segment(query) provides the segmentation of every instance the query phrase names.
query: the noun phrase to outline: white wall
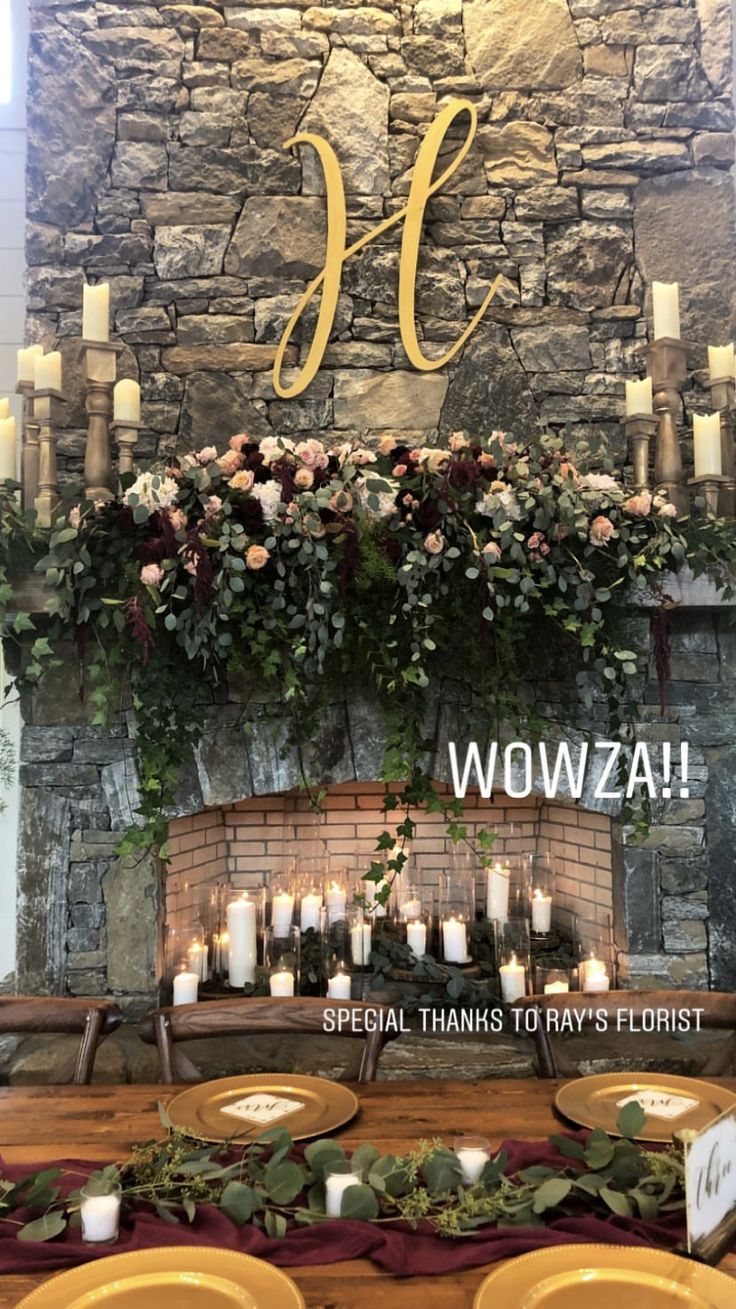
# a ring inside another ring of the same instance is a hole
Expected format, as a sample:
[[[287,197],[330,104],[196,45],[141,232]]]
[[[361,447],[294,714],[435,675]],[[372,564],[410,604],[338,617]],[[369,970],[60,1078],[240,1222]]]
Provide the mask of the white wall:
[[[0,395],[9,394],[20,430],[20,406],[14,394],[17,348],[23,343],[24,317],[23,278],[24,274],[25,172],[25,83],[27,32],[27,5],[25,0],[12,0],[11,12],[13,31],[11,100],[0,105]],[[0,984],[15,968],[15,932],[17,783],[2,798],[6,808],[0,815]],[[2,725],[17,745],[20,728],[18,708],[12,703],[2,710]]]

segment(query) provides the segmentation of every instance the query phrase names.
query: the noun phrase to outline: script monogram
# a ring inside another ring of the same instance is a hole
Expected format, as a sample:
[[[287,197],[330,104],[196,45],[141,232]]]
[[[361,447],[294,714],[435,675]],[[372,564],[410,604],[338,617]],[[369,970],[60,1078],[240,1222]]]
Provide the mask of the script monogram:
[[[399,269],[398,310],[402,343],[410,363],[420,371],[434,371],[443,367],[460,350],[482,318],[495,294],[500,278],[496,277],[482,304],[459,337],[441,358],[431,359],[423,354],[416,331],[415,294],[419,246],[427,201],[455,174],[468,153],[477,129],[477,111],[472,103],[463,99],[452,99],[440,112],[429,128],[418,152],[406,206],[366,233],[350,246],[346,246],[347,217],[343,182],[337,155],[324,137],[310,133],[299,133],[284,143],[284,149],[296,145],[311,145],[319,158],[324,178],[327,204],[327,234],[324,266],[302,295],[287,325],[276,352],[273,371],[274,391],[282,398],[295,398],[307,388],[320,367],[333,325],[340,291],[343,266],[347,260],[385,232],[403,222]],[[295,379],[286,387],[281,380],[284,357],[294,329],[306,307],[320,289],[322,294],[314,334],[304,363]],[[432,176],[443,143],[452,124],[462,113],[467,113],[470,121],[465,139],[444,171],[433,181]]]

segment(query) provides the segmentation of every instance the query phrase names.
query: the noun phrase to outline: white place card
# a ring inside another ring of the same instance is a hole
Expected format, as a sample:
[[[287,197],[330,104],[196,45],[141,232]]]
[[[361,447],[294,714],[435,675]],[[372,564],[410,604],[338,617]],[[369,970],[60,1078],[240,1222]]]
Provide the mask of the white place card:
[[[700,1132],[687,1135],[685,1158],[685,1179],[688,1244],[690,1249],[711,1238],[718,1238],[720,1227],[722,1239],[736,1227],[736,1110],[728,1109]]]
[[[668,1120],[673,1120],[680,1117],[698,1105],[699,1099],[675,1095],[669,1095],[650,1090],[645,1090],[626,1097],[616,1102],[616,1107],[620,1109],[632,1102],[638,1102],[645,1113],[650,1116]]]
[[[254,1122],[260,1126],[269,1125],[303,1108],[304,1104],[298,1101],[274,1096],[263,1093],[254,1093],[222,1108],[222,1113],[239,1118]]]

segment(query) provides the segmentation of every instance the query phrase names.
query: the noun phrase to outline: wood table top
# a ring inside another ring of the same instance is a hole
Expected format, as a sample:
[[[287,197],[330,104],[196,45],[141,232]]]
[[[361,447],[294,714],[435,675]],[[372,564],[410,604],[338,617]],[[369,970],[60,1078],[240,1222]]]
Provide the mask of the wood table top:
[[[349,1149],[369,1140],[383,1152],[404,1152],[420,1138],[441,1137],[448,1141],[471,1130],[489,1138],[496,1147],[505,1139],[545,1140],[550,1133],[568,1125],[556,1115],[553,1104],[558,1083],[534,1079],[476,1081],[378,1082],[354,1088],[362,1103],[358,1117],[336,1134]],[[126,1158],[131,1146],[161,1133],[157,1102],[169,1100],[180,1088],[145,1085],[98,1085],[90,1087],[56,1087],[0,1088],[0,1154],[8,1162],[41,1163],[65,1156],[105,1162]],[[362,1259],[338,1264],[287,1269],[302,1290],[308,1309],[374,1309],[376,1294],[390,1294],[392,1309],[470,1309],[476,1292],[491,1266],[440,1277],[395,1278]],[[37,1275],[0,1276],[0,1309],[12,1309],[44,1278]],[[736,1253],[722,1262],[721,1269],[736,1278]],[[736,1092],[736,1079],[713,1079]]]

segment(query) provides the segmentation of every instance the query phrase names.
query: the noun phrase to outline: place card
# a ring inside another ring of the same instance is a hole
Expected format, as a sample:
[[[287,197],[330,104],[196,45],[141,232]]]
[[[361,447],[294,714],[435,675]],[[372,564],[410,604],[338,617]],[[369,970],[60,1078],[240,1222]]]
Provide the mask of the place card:
[[[687,1233],[687,1251],[710,1264],[716,1264],[729,1247],[736,1231],[736,1107],[727,1110],[699,1132],[685,1131],[680,1135],[685,1151],[685,1178]]]
[[[616,1102],[616,1107],[620,1109],[632,1102],[637,1102],[648,1116],[671,1120],[676,1119],[694,1108],[699,1104],[699,1099],[675,1095],[668,1095],[652,1090],[645,1090],[626,1097]]]
[[[299,1101],[277,1097],[263,1093],[254,1093],[222,1108],[222,1113],[254,1122],[261,1126],[268,1125],[304,1108],[304,1104]]]

